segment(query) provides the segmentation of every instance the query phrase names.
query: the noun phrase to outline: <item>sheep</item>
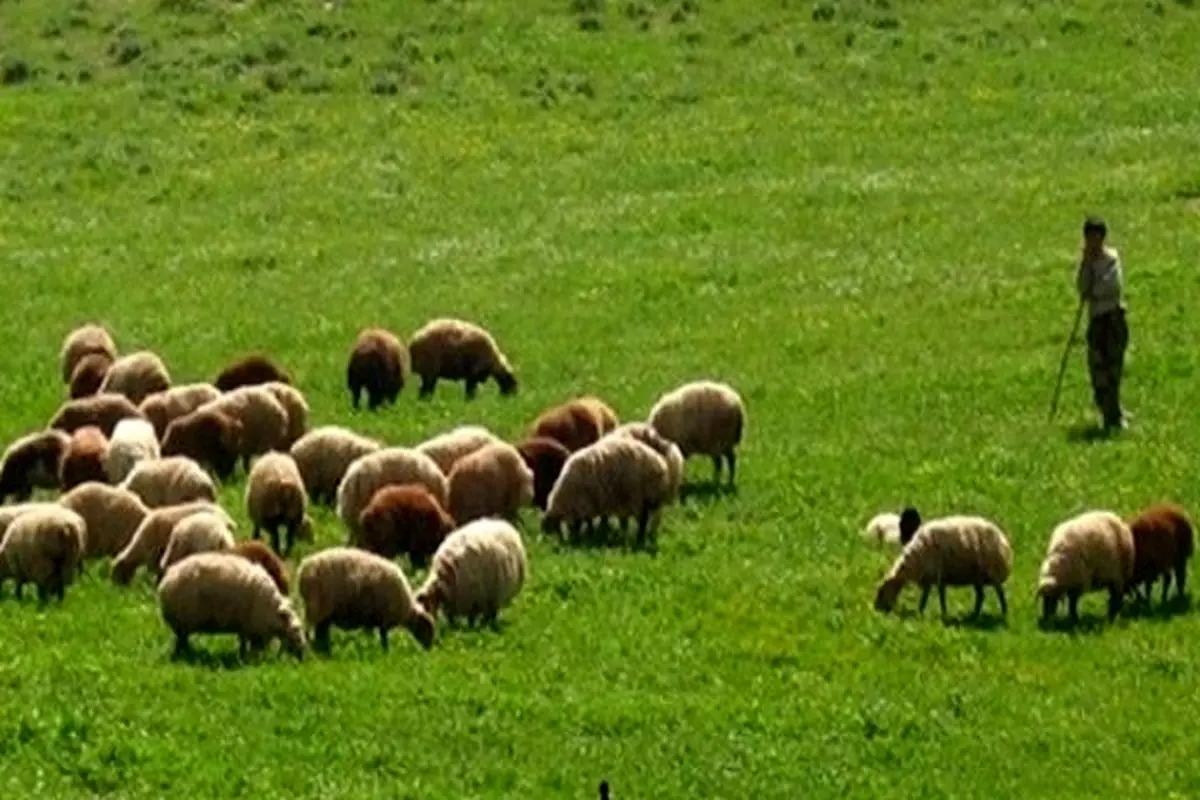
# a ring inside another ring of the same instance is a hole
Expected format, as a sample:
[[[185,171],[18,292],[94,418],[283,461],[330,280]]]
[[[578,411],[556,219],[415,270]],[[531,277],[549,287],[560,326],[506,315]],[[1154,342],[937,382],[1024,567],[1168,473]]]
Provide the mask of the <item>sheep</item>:
[[[242,448],[243,429],[240,420],[216,408],[206,406],[173,420],[167,427],[161,447],[162,456],[187,456],[203,467],[210,469],[222,481],[226,480],[234,473]]]
[[[191,383],[172,387],[166,391],[153,394],[144,399],[139,407],[144,416],[151,421],[160,440],[164,438],[167,429],[170,423],[219,398],[222,394],[214,385],[205,383]]]
[[[286,371],[267,356],[260,353],[252,353],[236,360],[221,370],[213,383],[220,392],[228,392],[246,386],[260,385],[272,382],[291,384],[291,378]]]
[[[516,446],[526,464],[534,474],[534,493],[533,504],[542,511],[546,509],[549,495],[571,453],[557,440],[544,437],[532,437],[519,442]]]
[[[1071,622],[1078,622],[1078,601],[1085,592],[1106,588],[1109,593],[1108,618],[1111,623],[1121,611],[1125,589],[1132,581],[1135,561],[1134,541],[1130,529],[1115,513],[1103,510],[1091,510],[1063,522],[1052,531],[1046,555],[1040,570],[1037,592],[1043,603],[1042,623],[1048,623],[1055,615],[1059,601],[1065,594],[1068,600],[1068,611]]]
[[[616,428],[610,433],[605,435],[627,436],[637,440],[646,445],[662,456],[668,467],[669,485],[668,502],[674,502],[679,498],[684,470],[684,458],[678,446],[673,442],[660,435],[655,429],[645,422],[631,422]]]
[[[103,392],[92,396],[67,401],[56,412],[47,425],[48,428],[61,430],[69,434],[82,427],[93,425],[99,428],[107,438],[111,436],[116,425],[121,420],[127,418],[146,418],[136,405],[123,395]]]
[[[1139,586],[1144,586],[1144,601],[1150,602],[1153,584],[1160,576],[1163,580],[1162,603],[1166,604],[1173,572],[1179,598],[1185,596],[1188,562],[1194,550],[1194,529],[1191,521],[1184,509],[1172,504],[1158,504],[1144,510],[1128,522],[1134,548],[1134,562],[1133,575],[1127,588],[1136,594]]]
[[[408,370],[407,351],[399,339],[392,332],[379,328],[368,328],[361,331],[356,338],[349,357],[346,374],[346,383],[354,410],[360,408],[360,396],[365,391],[367,396],[368,410],[374,411],[384,404],[394,404],[403,388]]]
[[[157,572],[163,554],[176,524],[192,514],[210,512],[222,517],[231,530],[236,530],[236,524],[220,506],[210,502],[198,501],[167,506],[150,510],[126,545],[111,562],[111,577],[117,585],[128,585],[133,578],[138,567],[144,565],[153,572]]]
[[[248,652],[260,652],[272,638],[276,638],[298,658],[302,658],[306,645],[302,623],[288,598],[280,593],[264,569],[242,557],[226,552],[207,552],[191,556],[173,565],[162,578],[157,588],[161,617],[175,635],[174,655],[179,658],[190,651],[189,638],[192,633],[233,633],[239,637],[239,655],[244,658]]]
[[[484,446],[500,440],[485,427],[478,425],[462,425],[442,434],[433,437],[418,445],[415,449],[429,456],[438,466],[447,478],[457,461]]]
[[[187,557],[197,553],[230,550],[235,543],[229,528],[222,517],[212,512],[203,511],[189,515],[175,524],[168,538],[167,544],[160,559],[158,569],[160,577],[173,565]]]
[[[743,437],[745,414],[743,402],[735,390],[726,384],[709,381],[698,381],[686,384],[662,396],[653,406],[647,420],[658,433],[678,446],[685,460],[694,455],[707,455],[712,458],[714,469],[713,485],[719,485],[723,458],[728,466],[728,486],[734,487],[736,474],[736,449]]]
[[[382,443],[340,426],[325,426],[309,431],[292,445],[290,452],[299,469],[312,502],[330,504],[335,501],[338,487],[351,464],[359,458],[382,449]]]
[[[262,529],[266,529],[270,536],[273,549],[285,555],[291,552],[297,536],[311,539],[311,523],[307,516],[307,498],[302,478],[295,462],[289,454],[272,452],[256,460],[250,472],[245,491],[245,500],[249,516],[253,524],[253,538],[257,540]],[[282,525],[286,530],[287,535],[285,548],[280,550],[279,529]]]
[[[98,391],[124,395],[135,404],[139,404],[149,395],[169,389],[171,385],[170,375],[161,358],[155,353],[148,351],[141,351],[118,358],[109,368]]]
[[[530,435],[534,437],[547,437],[558,441],[573,453],[594,442],[617,427],[617,417],[604,402],[593,396],[585,396],[545,410],[537,417],[531,428]]]
[[[334,626],[346,630],[378,630],[382,650],[388,650],[388,632],[399,625],[405,627],[426,651],[432,647],[435,628],[433,619],[414,599],[409,583],[399,566],[383,557],[356,548],[334,547],[309,556],[299,566],[297,580],[304,603],[306,622],[314,632],[313,639],[314,648],[328,653],[330,645],[330,629]]]
[[[150,510],[138,496],[127,490],[97,482],[86,482],[59,497],[58,503],[78,514],[87,523],[83,558],[116,557],[132,539],[137,529],[149,514]]]
[[[418,483],[385,487],[376,492],[360,515],[359,524],[360,534],[349,543],[392,560],[402,554],[407,556],[414,567],[424,567],[442,542],[455,528],[455,522],[426,487]]]
[[[124,480],[138,462],[145,460],[153,460],[160,457],[160,446],[152,424],[148,420],[131,418],[119,421],[115,428],[104,455],[104,469],[107,480],[114,485]]]
[[[104,467],[104,457],[109,443],[102,431],[94,426],[86,426],[76,430],[71,436],[67,449],[59,465],[59,485],[66,492],[87,481],[105,482],[107,478]]]
[[[277,381],[260,384],[275,397],[284,409],[287,417],[286,435],[282,442],[282,449],[289,448],[306,433],[308,426],[308,421],[310,410],[307,400],[299,390],[289,384]]]
[[[108,331],[102,326],[91,323],[72,330],[65,338],[60,353],[62,383],[70,383],[72,375],[81,360],[91,354],[101,354],[107,356],[110,361],[115,361],[117,357],[116,345]]]
[[[439,379],[465,382],[467,400],[474,399],[478,385],[493,377],[503,395],[512,395],[518,391],[518,382],[507,359],[498,347],[490,333],[478,326],[461,320],[440,318],[430,321],[413,335],[408,346],[412,372],[421,376],[420,399],[428,399],[432,397]]]
[[[86,355],[79,361],[72,372],[69,380],[68,395],[71,399],[76,399],[94,395],[99,392],[101,387],[108,372],[114,362],[112,358],[105,353],[95,352]]]
[[[0,506],[0,540],[11,525],[13,521],[26,512],[37,509],[53,508],[56,504],[52,502],[27,502],[12,505]]]
[[[286,409],[271,390],[262,385],[237,388],[229,392],[198,410],[217,410],[238,420],[242,428],[240,453],[245,471],[249,471],[251,458],[274,450],[286,451],[289,447],[288,438],[289,417]]]
[[[59,487],[59,466],[69,446],[71,437],[60,430],[51,429],[22,436],[9,446],[0,461],[0,503],[5,503],[10,495],[18,502],[23,502],[31,498],[34,488],[55,489]]]
[[[500,517],[516,521],[520,507],[533,503],[534,476],[515,447],[505,442],[493,442],[477,450],[457,462],[448,479],[448,510],[459,526],[483,517]]]
[[[169,456],[158,459],[139,462],[120,485],[138,496],[151,509],[194,501],[216,502],[218,495],[216,487],[212,480],[196,462],[189,458],[181,456]]]
[[[875,600],[875,609],[886,613],[894,608],[901,590],[909,583],[914,583],[923,589],[918,610],[923,613],[932,589],[937,586],[942,616],[947,615],[946,586],[974,586],[975,604],[972,616],[977,617],[981,613],[985,586],[995,587],[1002,615],[1007,616],[1007,604],[1003,586],[1011,574],[1013,553],[1007,538],[997,524],[979,516],[955,515],[922,522],[916,509],[909,507],[901,517],[901,538],[906,545],[878,587]]]
[[[526,552],[519,532],[508,521],[492,518],[482,518],[463,526],[450,535],[437,550],[425,582],[416,595],[416,601],[434,617],[440,610],[452,624],[458,617],[466,617],[470,626],[481,620],[486,624],[494,624],[500,610],[509,605],[523,587],[528,569]]]
[[[86,522],[77,514],[54,503],[27,510],[15,518],[0,541],[0,583],[9,578],[15,579],[17,599],[21,597],[23,586],[26,582],[32,582],[37,586],[39,599],[44,604],[51,595],[57,595],[60,602],[64,600],[66,587],[73,581],[86,535]]]
[[[446,479],[431,458],[410,448],[392,447],[381,449],[358,459],[349,466],[338,488],[336,503],[337,513],[349,531],[352,539],[360,533],[358,526],[362,511],[376,492],[386,486],[415,483],[424,485],[445,509],[448,499],[448,488]]]
[[[265,544],[260,541],[249,540],[235,543],[229,552],[260,566],[266,571],[282,595],[289,596],[289,582],[287,569],[282,560]]]
[[[890,545],[900,544],[900,515],[893,512],[881,512],[870,519],[861,532],[862,537],[868,541]]]
[[[659,510],[670,496],[670,477],[666,461],[648,446],[630,437],[606,437],[572,454],[567,461],[549,496],[542,526],[544,532],[557,535],[565,521],[576,537],[584,524],[590,525],[593,519],[616,515],[623,527],[630,516],[638,518],[637,540],[639,547],[644,543],[652,521],[656,522]]]

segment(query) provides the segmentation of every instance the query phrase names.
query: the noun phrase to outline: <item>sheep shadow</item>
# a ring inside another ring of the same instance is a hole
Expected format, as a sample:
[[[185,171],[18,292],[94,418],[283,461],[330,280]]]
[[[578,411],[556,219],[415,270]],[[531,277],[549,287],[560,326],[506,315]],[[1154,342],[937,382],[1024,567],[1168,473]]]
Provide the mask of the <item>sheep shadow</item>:
[[[645,553],[656,556],[658,551],[657,538],[657,531],[650,531],[641,545],[636,542],[636,525],[631,525],[629,531],[623,532],[618,525],[610,524],[609,526],[597,525],[588,530],[581,531],[579,536],[573,536],[568,533],[560,536],[555,536],[543,534],[543,538],[551,541],[557,553],[571,550],[590,551],[594,552],[602,550],[618,550],[628,553]]]
[[[698,505],[711,505],[721,498],[737,496],[738,490],[736,485],[730,486],[726,484],[709,482],[705,483],[683,483],[679,489],[679,502],[681,506],[690,501]]]
[[[253,657],[244,660],[237,650],[226,650],[214,653],[203,649],[198,649],[194,647],[182,652],[172,652],[169,658],[171,663],[182,664],[192,667],[214,671],[236,671],[252,665]]]
[[[933,619],[938,621],[947,628],[959,628],[989,632],[1007,627],[1007,618],[998,614],[982,613],[978,615],[974,615],[968,612],[957,616],[948,615],[943,618],[937,610],[931,612],[923,613],[915,608],[894,609],[891,613],[899,619],[908,621],[917,620]]]
[[[1152,596],[1150,601],[1139,598],[1130,602],[1126,608],[1125,615],[1134,620],[1156,622],[1164,622],[1189,613],[1192,609],[1191,595],[1172,595],[1165,604],[1161,602],[1155,603]]]
[[[1084,613],[1079,615],[1078,621],[1073,622],[1068,616],[1060,615],[1049,620],[1039,617],[1038,624],[1039,629],[1046,633],[1065,635],[1075,635],[1080,634],[1095,635],[1100,633],[1111,626],[1106,615],[1095,613]]]

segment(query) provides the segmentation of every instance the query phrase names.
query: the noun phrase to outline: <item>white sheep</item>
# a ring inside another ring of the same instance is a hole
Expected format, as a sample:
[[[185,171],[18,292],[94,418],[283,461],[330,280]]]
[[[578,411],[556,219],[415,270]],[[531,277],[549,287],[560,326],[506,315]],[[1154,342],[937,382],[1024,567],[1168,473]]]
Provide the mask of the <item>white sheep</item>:
[[[745,422],[745,411],[743,401],[735,390],[726,384],[710,381],[699,381],[686,384],[664,395],[653,405],[647,421],[661,435],[677,444],[685,460],[694,455],[709,455],[714,465],[714,484],[719,485],[723,457],[728,466],[728,486],[733,487],[736,475],[736,449],[742,440]]]
[[[87,354],[98,353],[105,355],[112,361],[117,360],[117,348],[110,333],[101,325],[89,323],[72,330],[65,338],[60,351],[60,357],[62,380],[64,384],[69,383],[77,365]]]
[[[170,423],[219,398],[222,394],[214,385],[207,383],[194,383],[176,386],[148,396],[140,404],[139,409],[151,422],[159,439],[163,438]]]
[[[900,544],[900,515],[893,512],[881,512],[871,518],[861,532],[862,537],[870,542],[889,545],[895,545]]]
[[[297,577],[304,604],[307,625],[313,630],[313,648],[328,652],[331,626],[347,630],[378,630],[382,649],[388,649],[388,631],[399,626],[405,627],[425,649],[431,648],[434,637],[433,618],[415,601],[409,583],[398,565],[378,555],[354,548],[334,547],[309,556],[300,563]]]
[[[266,529],[271,539],[272,547],[276,552],[286,555],[290,552],[297,538],[312,539],[311,524],[307,515],[307,498],[302,477],[293,458],[286,453],[270,452],[257,459],[251,468],[245,491],[245,500],[249,516],[253,524],[253,539],[258,539],[262,529]],[[285,548],[280,550],[279,527],[285,527],[287,535]]]
[[[463,425],[429,439],[417,446],[416,450],[430,457],[447,477],[458,460],[493,442],[500,440],[484,426],[476,425]]]
[[[44,504],[18,515],[8,527],[0,543],[0,583],[12,577],[16,584],[16,596],[20,599],[25,582],[33,582],[37,587],[40,602],[45,603],[51,595],[57,595],[61,603],[65,596],[66,587],[75,579],[86,533],[86,523],[79,515],[57,504]]]
[[[382,443],[340,426],[326,426],[312,429],[292,445],[290,452],[299,469],[310,498],[315,503],[333,503],[336,498],[338,487],[350,466],[355,460],[382,449]]]
[[[616,428],[608,435],[627,436],[637,440],[646,445],[662,456],[667,464],[670,488],[668,502],[673,502],[678,499],[684,471],[684,458],[679,448],[675,443],[659,434],[648,422],[630,422]]]
[[[1052,531],[1045,558],[1041,566],[1037,591],[1043,602],[1043,621],[1047,622],[1054,617],[1060,599],[1065,595],[1068,600],[1068,611],[1072,622],[1078,622],[1078,601],[1084,593],[1105,589],[1109,592],[1108,617],[1112,621],[1120,612],[1126,587],[1133,578],[1135,562],[1134,540],[1127,524],[1117,515],[1109,511],[1091,510],[1063,522]]]
[[[445,476],[430,457],[411,448],[388,447],[361,457],[352,463],[339,485],[337,495],[337,513],[351,534],[350,541],[355,540],[360,532],[360,515],[376,492],[386,486],[416,483],[423,484],[445,509],[448,503],[448,486]]]
[[[171,566],[189,556],[198,553],[228,550],[234,547],[235,541],[226,520],[218,514],[208,511],[202,511],[185,517],[175,524],[168,538],[167,544],[159,561],[159,576],[163,575]]]
[[[512,395],[518,391],[518,382],[508,361],[489,332],[474,324],[461,320],[444,318],[432,320],[415,333],[408,344],[412,373],[421,376],[420,398],[427,399],[433,395],[438,380],[465,381],[466,399],[474,399],[478,385],[494,377],[502,395]]]
[[[448,481],[448,510],[459,526],[483,517],[499,517],[515,520],[521,507],[532,503],[534,490],[534,476],[517,449],[506,442],[494,441],[459,459],[451,471]]]
[[[139,461],[159,459],[160,455],[159,441],[152,424],[147,419],[127,418],[118,422],[105,450],[103,467],[110,483],[118,484],[125,479]]]
[[[181,456],[171,456],[158,459],[138,462],[120,486],[136,494],[149,508],[158,508],[193,501],[216,501],[218,497],[217,488],[209,474],[192,459]]]
[[[151,511],[137,495],[125,489],[96,482],[86,482],[60,497],[58,503],[82,516],[86,524],[85,545],[83,555],[85,559],[116,556],[128,545],[137,529]]]
[[[152,394],[170,389],[171,381],[169,373],[161,358],[155,353],[148,351],[140,351],[116,359],[108,370],[99,388],[100,393],[114,393],[123,395],[136,405]]]
[[[175,635],[175,655],[185,655],[189,650],[189,636],[194,633],[215,634],[230,633],[238,635],[240,655],[260,651],[274,637],[298,657],[302,657],[306,645],[302,624],[291,603],[277,588],[263,568],[232,553],[208,552],[193,555],[173,565],[162,578],[157,590],[162,618]]]
[[[178,504],[152,509],[135,531],[128,544],[113,560],[111,566],[111,578],[119,585],[127,585],[133,578],[138,567],[144,565],[156,574],[163,554],[169,542],[170,536],[176,524],[190,515],[203,512],[210,512],[221,516],[231,530],[236,530],[236,524],[220,506],[210,502],[201,501]]]
[[[260,385],[277,399],[284,409],[287,416],[287,433],[280,449],[288,449],[307,432],[310,407],[304,395],[295,387],[281,381],[272,381]]]
[[[472,626],[478,621],[493,625],[500,610],[509,605],[524,586],[528,570],[526,552],[519,532],[507,521],[495,518],[481,518],[463,526],[447,537],[435,553],[426,581],[416,596],[416,601],[435,617],[439,610],[453,623],[457,618],[466,618]]]

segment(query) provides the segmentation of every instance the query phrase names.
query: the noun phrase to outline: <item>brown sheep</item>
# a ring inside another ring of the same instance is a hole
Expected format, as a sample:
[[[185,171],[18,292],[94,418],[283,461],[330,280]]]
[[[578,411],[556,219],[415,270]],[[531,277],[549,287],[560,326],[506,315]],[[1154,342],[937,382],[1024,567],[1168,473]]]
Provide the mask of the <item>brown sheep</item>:
[[[70,377],[69,384],[69,398],[74,399],[91,396],[98,393],[114,361],[107,353],[95,352],[86,355],[78,362]]]
[[[531,437],[515,445],[526,464],[534,472],[534,505],[544,512],[551,491],[571,453],[565,446],[555,439],[544,437]]]
[[[136,405],[140,404],[147,396],[170,389],[171,381],[169,372],[161,357],[150,351],[143,350],[118,358],[109,368],[99,389],[101,393],[107,392],[121,394],[127,397]]]
[[[491,378],[495,379],[502,395],[514,395],[518,390],[518,381],[508,361],[489,332],[478,326],[461,320],[441,318],[429,322],[415,333],[409,343],[409,354],[412,371],[421,376],[420,399],[428,399],[432,397],[439,379],[465,382],[466,399],[470,400],[476,396],[478,386]]]
[[[454,521],[427,488],[419,484],[390,485],[377,491],[360,516],[360,533],[356,546],[392,560],[401,554],[407,555],[414,568],[426,566],[442,541],[455,529]]]
[[[162,442],[161,453],[164,457],[177,455],[189,457],[201,465],[212,469],[219,479],[226,480],[233,474],[241,451],[242,425],[239,420],[215,408],[203,408],[172,421],[168,426]]]
[[[103,432],[96,426],[86,426],[76,430],[72,435],[66,451],[59,466],[59,483],[64,492],[88,481],[107,483],[107,475],[104,468],[104,457],[108,442]]]
[[[358,410],[362,391],[367,392],[368,410],[374,411],[383,404],[394,404],[404,386],[408,366],[406,362],[407,352],[398,338],[392,332],[379,328],[368,328],[358,334],[349,357],[346,380],[353,407]]]
[[[59,466],[70,442],[70,436],[58,430],[51,429],[22,437],[16,441],[5,451],[0,468],[0,504],[5,503],[10,495],[18,502],[25,502],[32,496],[33,488],[59,489]]]
[[[586,396],[543,411],[534,422],[531,433],[535,437],[544,437],[556,440],[573,453],[595,442],[602,436],[616,428],[618,423],[616,416],[608,406],[596,397]]]
[[[46,427],[64,431],[69,434],[85,426],[96,426],[104,433],[105,437],[110,437],[117,423],[122,419],[131,417],[145,419],[146,417],[131,400],[120,394],[103,392],[92,396],[68,401],[61,406]]]
[[[219,391],[226,392],[245,386],[258,385],[271,382],[291,383],[291,379],[287,372],[264,354],[254,353],[237,359],[221,371],[214,382]]]
[[[1144,587],[1144,601],[1150,602],[1153,584],[1161,576],[1163,580],[1162,603],[1166,604],[1173,572],[1179,598],[1185,595],[1187,575],[1187,564],[1194,550],[1193,526],[1186,512],[1180,507],[1170,504],[1159,504],[1146,509],[1130,520],[1129,525],[1134,545],[1134,566],[1133,577],[1126,589],[1138,594],[1138,587]]]
[[[80,361],[86,356],[93,353],[101,353],[108,356],[111,362],[117,359],[117,349],[111,335],[104,327],[93,323],[89,323],[73,330],[65,337],[60,354],[62,379],[63,383],[71,383],[71,377]]]
[[[167,426],[173,421],[221,397],[222,393],[213,384],[201,383],[192,383],[173,387],[163,392],[156,393],[148,397],[140,404],[139,408],[152,424],[160,441],[165,435]]]
[[[283,596],[289,595],[289,581],[288,572],[284,563],[270,547],[261,541],[249,540],[236,543],[228,552],[243,558],[262,567],[268,574]]]

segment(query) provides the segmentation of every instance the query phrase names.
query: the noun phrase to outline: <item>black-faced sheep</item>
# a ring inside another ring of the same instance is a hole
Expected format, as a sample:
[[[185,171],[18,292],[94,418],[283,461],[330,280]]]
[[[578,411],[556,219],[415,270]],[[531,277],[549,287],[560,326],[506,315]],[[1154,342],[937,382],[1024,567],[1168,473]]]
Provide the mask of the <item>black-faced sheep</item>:
[[[12,443],[5,452],[0,467],[0,505],[12,497],[18,502],[23,502],[31,498],[34,488],[55,489],[59,487],[59,466],[69,446],[71,436],[59,430],[51,429],[24,436]]]
[[[459,460],[451,471],[448,481],[449,512],[459,525],[486,517],[500,517],[511,521],[516,520],[521,507],[532,503],[534,490],[534,476],[515,447],[505,442],[498,441],[486,445]]]
[[[266,355],[259,353],[254,353],[239,358],[221,370],[213,383],[220,392],[228,392],[241,387],[265,384],[270,382],[291,383],[291,378],[285,370]]]
[[[382,405],[395,403],[403,388],[408,370],[407,351],[399,339],[391,332],[378,328],[367,328],[358,334],[349,356],[346,374],[346,383],[354,409],[359,409],[361,395],[365,390],[369,410],[374,411]]]
[[[173,421],[190,413],[220,397],[221,393],[215,386],[205,383],[195,383],[175,386],[168,390],[151,395],[144,400],[139,407],[147,419],[151,421],[160,440],[164,437],[168,426]]]
[[[287,568],[284,563],[270,547],[260,541],[249,540],[235,543],[229,552],[260,566],[267,572],[281,594],[288,597],[289,591],[289,580]]]
[[[124,395],[135,405],[139,404],[149,395],[169,389],[171,384],[170,376],[165,365],[159,356],[149,351],[140,351],[117,359],[109,368],[99,389],[100,393],[114,393]]]
[[[377,491],[388,485],[423,484],[445,509],[448,502],[448,487],[446,478],[431,458],[411,448],[385,448],[360,458],[351,464],[338,488],[336,505],[338,515],[346,526],[353,540],[360,532],[358,528],[361,514]]]
[[[586,396],[544,410],[537,418],[531,427],[531,436],[550,438],[562,443],[569,451],[574,452],[597,441],[604,435],[614,430],[618,423],[615,413],[601,400],[593,396]]]
[[[499,439],[485,427],[478,425],[463,425],[429,439],[416,446],[416,450],[429,456],[447,477],[458,460]]]
[[[1149,603],[1154,582],[1159,578],[1163,578],[1162,603],[1166,604],[1173,573],[1179,598],[1185,596],[1188,562],[1194,550],[1194,530],[1191,520],[1183,509],[1173,504],[1158,504],[1144,510],[1128,522],[1134,546],[1134,566],[1132,578],[1127,588],[1136,592],[1138,587],[1144,587],[1144,600]]]
[[[163,554],[176,524],[190,515],[205,512],[215,513],[222,517],[231,529],[236,529],[236,524],[221,507],[211,502],[190,502],[153,509],[146,516],[136,530],[126,546],[114,559],[111,566],[111,578],[119,585],[127,585],[133,578],[138,567],[145,566],[156,574]]]
[[[426,581],[416,595],[416,601],[434,617],[440,611],[452,622],[463,617],[473,626],[478,620],[488,624],[494,623],[500,610],[510,604],[524,585],[528,569],[525,549],[519,532],[505,520],[486,518],[473,521],[452,533],[436,551]]]
[[[181,456],[171,456],[139,462],[122,483],[121,487],[134,492],[150,509],[196,501],[216,502],[218,495],[217,489],[212,479],[194,460]]]
[[[157,459],[161,456],[159,442],[152,425],[148,420],[128,418],[117,423],[104,455],[104,469],[108,483],[117,484],[124,480],[136,465],[140,461]]]
[[[709,455],[712,459],[714,470],[714,484],[719,485],[723,458],[728,467],[728,485],[733,488],[736,477],[736,449],[742,440],[745,422],[745,409],[741,398],[733,388],[725,384],[709,381],[699,381],[684,385],[662,396],[652,408],[647,421],[662,436],[674,442],[679,448],[685,460],[694,455]]]
[[[104,468],[104,459],[108,443],[102,431],[94,426],[85,426],[74,431],[59,467],[59,484],[64,491],[68,491],[87,481],[105,482],[107,478]]]
[[[72,399],[76,399],[94,395],[98,393],[110,368],[114,362],[106,353],[93,352],[86,355],[78,362],[70,377],[68,391],[68,396]]]
[[[129,544],[138,528],[151,511],[138,496],[127,490],[96,482],[87,482],[66,493],[59,498],[58,503],[83,517],[86,524],[86,533],[83,557],[87,559],[116,556]]]
[[[376,492],[360,516],[358,537],[351,544],[389,559],[393,559],[402,554],[407,556],[414,567],[425,567],[443,540],[455,529],[455,522],[426,487],[419,484],[386,486]]]
[[[63,431],[69,434],[82,427],[93,425],[99,428],[107,438],[111,436],[118,421],[127,418],[145,418],[144,414],[125,396],[112,393],[102,393],[91,396],[68,401],[62,405],[51,419],[46,427]]]
[[[518,443],[517,448],[526,464],[534,474],[534,505],[541,510],[545,511],[550,493],[571,453],[566,447],[556,440],[544,437],[532,437]]]
[[[116,345],[108,331],[102,326],[95,324],[87,324],[73,330],[65,337],[60,353],[61,373],[63,383],[70,383],[72,375],[80,361],[89,354],[97,353],[107,356],[110,361],[115,361],[117,357]]]
[[[418,330],[411,338],[408,349],[413,373],[421,377],[420,398],[425,399],[432,397],[439,379],[465,382],[466,399],[474,399],[478,386],[491,378],[495,380],[502,395],[512,395],[518,391],[518,381],[507,359],[500,350],[491,334],[479,326],[457,319],[435,319]]]
[[[335,501],[338,487],[351,464],[359,458],[382,449],[382,443],[340,426],[325,426],[311,430],[292,445],[290,452],[300,471],[310,498],[313,503],[331,504]]]
[[[225,481],[234,473],[242,447],[243,430],[241,421],[218,409],[206,406],[170,422],[163,438],[161,452],[164,457],[181,456],[188,457],[204,467],[211,469],[220,480]]]
[[[1063,522],[1053,530],[1039,576],[1038,593],[1043,603],[1043,623],[1054,617],[1060,599],[1065,595],[1068,600],[1068,611],[1071,622],[1078,622],[1078,601],[1084,593],[1097,590],[1109,591],[1108,618],[1112,621],[1121,611],[1125,589],[1132,581],[1135,559],[1134,543],[1129,527],[1114,513],[1107,511],[1089,511]]]
[[[307,498],[302,478],[293,458],[286,453],[270,452],[255,461],[250,471],[245,493],[245,500],[249,516],[253,524],[253,538],[258,539],[263,528],[268,532],[274,550],[285,555],[290,553],[298,537],[311,539],[311,523],[307,515]],[[282,526],[286,532],[286,542],[281,550],[279,530]]]
[[[53,595],[57,595],[60,601],[64,600],[66,587],[74,580],[83,548],[87,525],[81,517],[68,509],[54,504],[40,505],[17,516],[9,526],[0,543],[0,584],[9,577],[16,581],[16,597],[21,598],[23,585],[30,581],[37,586],[40,601],[45,602]]]

